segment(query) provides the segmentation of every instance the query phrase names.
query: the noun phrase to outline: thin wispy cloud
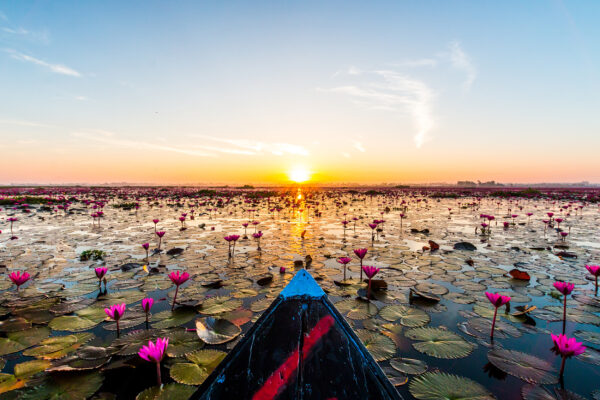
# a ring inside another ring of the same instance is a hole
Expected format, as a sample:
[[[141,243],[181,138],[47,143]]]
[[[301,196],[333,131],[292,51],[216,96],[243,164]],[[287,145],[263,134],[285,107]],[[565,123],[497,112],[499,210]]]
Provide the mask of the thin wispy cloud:
[[[434,67],[438,65],[439,61],[438,59],[434,58],[420,58],[422,59],[407,60],[392,64],[395,66],[402,67],[409,67],[413,68],[424,67]]]
[[[0,124],[9,125],[25,126],[30,127],[52,128],[56,126],[37,122],[33,121],[14,120],[10,119],[1,119],[0,117]]]
[[[61,64],[56,64],[50,63],[28,55],[24,54],[12,49],[6,49],[5,51],[9,54],[11,58],[17,60],[34,64],[48,69],[52,72],[64,75],[76,77],[80,77],[83,75],[81,73],[71,68]]]
[[[220,143],[224,143],[247,151],[249,155],[259,155],[269,153],[278,156],[282,156],[287,154],[291,155],[308,156],[310,153],[305,147],[298,145],[286,143],[270,143],[241,139],[229,139],[205,135],[190,135],[190,137],[197,138]],[[232,151],[234,150],[228,147],[228,151]]]
[[[464,86],[466,90],[470,89],[475,80],[477,76],[477,70],[471,60],[469,56],[462,48],[460,43],[454,40],[449,46],[450,53],[449,54],[449,58],[451,62],[453,67],[463,71],[466,75],[466,79],[464,83]]]
[[[412,116],[416,130],[414,137],[415,144],[418,149],[427,141],[429,132],[433,127],[432,103],[435,96],[434,92],[428,85],[421,81],[392,70],[379,70],[362,74],[367,80],[360,84],[335,87],[330,89],[321,89],[329,92],[345,94],[351,97],[354,103],[371,109],[389,111],[400,113],[408,113]],[[355,147],[361,152],[362,144],[358,148],[354,142]]]
[[[119,139],[115,133],[107,131],[97,130],[91,130],[93,131],[75,132],[71,134],[74,137],[92,141],[116,147],[125,148],[156,150],[177,153],[200,157],[215,157],[214,154],[200,150],[195,150],[185,146],[185,148],[152,143],[145,141],[137,141],[126,139]]]
[[[358,140],[353,140],[353,147],[360,152],[366,152],[366,150],[361,142],[357,141]]]

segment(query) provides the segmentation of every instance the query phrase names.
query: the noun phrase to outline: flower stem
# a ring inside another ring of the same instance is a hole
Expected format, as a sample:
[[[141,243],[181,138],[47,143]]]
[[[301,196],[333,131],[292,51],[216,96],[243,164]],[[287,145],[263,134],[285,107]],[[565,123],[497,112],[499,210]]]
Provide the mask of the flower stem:
[[[120,336],[120,332],[119,321],[117,318],[116,322],[117,330],[117,335],[118,337]]]
[[[563,316],[563,335],[565,334],[566,326],[566,318],[567,296],[565,293],[564,298]]]
[[[177,285],[176,288],[176,290],[172,305],[171,311],[175,310],[174,309],[176,299],[178,292],[179,285]]]
[[[156,362],[157,381],[158,386],[160,387],[162,385],[161,376],[160,362]]]
[[[490,336],[492,340],[493,340],[495,324],[497,315],[497,311],[498,309],[496,306],[495,310],[492,325],[491,332],[491,336]]]
[[[566,357],[563,356],[562,359],[561,363],[560,374],[559,374],[561,378],[563,376],[564,370],[565,365]]]

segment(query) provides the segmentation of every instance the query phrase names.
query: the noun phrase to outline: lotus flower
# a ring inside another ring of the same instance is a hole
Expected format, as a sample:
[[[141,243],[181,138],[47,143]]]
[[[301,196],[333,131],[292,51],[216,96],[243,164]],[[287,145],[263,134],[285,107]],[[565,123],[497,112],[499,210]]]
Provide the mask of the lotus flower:
[[[598,278],[600,275],[600,266],[596,265],[586,265],[585,267],[591,275],[595,277],[595,293],[597,296],[598,288]]]
[[[102,279],[104,278],[106,274],[108,269],[105,267],[98,267],[94,269],[96,275],[99,280],[99,281],[100,291],[101,289]],[[105,281],[105,290],[106,288],[106,279]]]
[[[126,306],[125,302],[121,304],[117,304],[113,305],[109,308],[105,308],[105,312],[109,318],[115,320],[117,328],[117,335],[120,335],[119,321],[125,312]]]
[[[158,338],[155,343],[149,341],[147,346],[145,345],[138,351],[138,355],[145,360],[156,364],[157,378],[157,382],[159,387],[162,385],[161,378],[160,364],[166,352],[169,342],[169,338]]]
[[[142,308],[144,311],[146,315],[146,324],[148,324],[148,315],[153,305],[154,301],[154,299],[152,298],[144,298],[141,303]]]
[[[149,243],[144,243],[141,245],[144,250],[145,250],[146,254],[146,262],[148,262],[149,256],[148,249],[149,251],[149,245],[150,247]]]
[[[186,282],[189,279],[190,275],[186,272],[181,273],[181,271],[174,271],[176,272],[172,272],[168,275],[170,279],[176,286],[176,290],[173,301],[171,310],[174,310],[176,299],[178,292],[179,286]]]
[[[567,300],[567,296],[572,292],[574,288],[574,284],[567,282],[556,281],[553,285],[559,292],[563,294],[564,301],[563,306],[563,336],[566,329],[566,320]]]
[[[346,268],[347,264],[351,262],[353,260],[349,257],[341,257],[337,259],[337,262],[344,265],[344,279],[342,280],[346,281]]]
[[[158,246],[158,250],[160,250],[161,246],[162,238],[165,234],[167,232],[163,231],[157,231],[156,234],[158,236],[159,240]]]
[[[17,286],[17,290],[19,290],[20,286],[27,282],[30,278],[30,274],[26,272],[16,271],[9,274],[9,276],[10,280]]]
[[[379,268],[372,266],[362,266],[361,270],[362,269],[367,277],[368,277],[368,283],[367,298],[370,298],[371,285],[371,281],[372,279],[380,270]]]
[[[551,333],[551,336],[554,346],[552,350],[558,354],[562,357],[560,372],[560,377],[562,378],[564,371],[565,363],[566,359],[575,356],[585,353],[586,348],[581,342],[577,342],[575,338],[568,338],[565,334],[560,334],[557,336]]]
[[[260,240],[263,235],[262,231],[258,231],[258,232],[252,234],[253,238],[257,240],[257,251],[261,251]]]
[[[485,292],[488,299],[492,304],[495,308],[492,326],[491,331],[491,339],[493,340],[494,331],[498,308],[507,303],[511,300],[511,297],[501,295],[497,293],[493,293]]]
[[[368,249],[364,248],[360,248],[358,249],[354,249],[354,253],[360,260],[360,281],[362,281],[363,269],[362,270],[363,264],[363,260],[366,255],[368,251]]]

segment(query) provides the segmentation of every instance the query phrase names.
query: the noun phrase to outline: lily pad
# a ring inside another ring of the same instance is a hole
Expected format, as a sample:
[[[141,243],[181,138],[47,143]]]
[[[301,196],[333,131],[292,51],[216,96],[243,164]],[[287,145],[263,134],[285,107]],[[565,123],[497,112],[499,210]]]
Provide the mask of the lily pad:
[[[398,320],[403,326],[410,327],[417,327],[426,325],[430,320],[429,314],[419,309],[403,305],[390,305],[392,306],[387,306],[381,309],[379,313],[382,318],[391,322]]]
[[[47,327],[37,327],[21,331],[8,333],[6,337],[0,338],[0,356],[17,352],[37,344],[50,335],[50,329]]]
[[[417,350],[428,355],[438,358],[453,359],[465,357],[471,353],[475,346],[468,342],[458,335],[452,332],[443,329],[430,327],[424,327],[420,328],[414,328],[407,331],[406,336],[411,339],[419,342],[413,343],[413,347]]]
[[[195,351],[185,356],[191,362],[185,363],[177,363],[172,366],[170,370],[171,377],[177,382],[188,385],[197,385],[201,384],[223,359],[227,355],[223,351],[212,350],[205,350]]]
[[[410,393],[416,398],[422,400],[492,400],[496,398],[484,387],[478,383],[468,378],[450,374],[438,372],[428,372],[413,379],[409,386]]]
[[[241,328],[228,320],[211,317],[204,318],[196,319],[196,332],[199,338],[204,342],[208,344],[222,344],[234,340],[241,332]]]
[[[488,360],[497,368],[511,375],[530,383],[548,384],[557,383],[556,372],[550,363],[532,355],[512,350],[500,349],[495,349],[488,352]]]
[[[166,310],[153,315],[153,319],[157,320],[159,321],[152,324],[153,328],[161,329],[177,327],[185,324],[192,320],[196,317],[197,313],[193,308],[184,307],[173,310],[175,311]]]
[[[238,308],[242,305],[242,301],[238,299],[233,299],[229,297],[223,296],[216,296],[208,299],[203,302],[201,312],[207,315],[214,315],[234,310]]]
[[[395,369],[405,374],[418,375],[423,373],[427,371],[427,365],[424,361],[415,359],[405,358],[394,358],[390,360],[390,366]]]
[[[362,329],[357,331],[357,336],[360,338],[364,345],[377,362],[389,359],[396,353],[396,346],[393,340],[386,336],[378,333]]]
[[[187,400],[196,390],[196,388],[190,386],[177,383],[169,383],[171,384],[166,384],[161,387],[155,386],[146,389],[136,396],[136,400],[170,400],[174,399],[181,400]]]

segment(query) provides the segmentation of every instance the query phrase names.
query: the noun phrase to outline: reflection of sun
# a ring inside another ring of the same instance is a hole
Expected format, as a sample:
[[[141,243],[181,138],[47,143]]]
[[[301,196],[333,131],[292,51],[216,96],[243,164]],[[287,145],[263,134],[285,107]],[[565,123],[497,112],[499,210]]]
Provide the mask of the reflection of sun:
[[[297,183],[301,183],[309,180],[310,178],[310,172],[304,167],[300,166],[296,166],[296,167],[289,171],[288,176],[290,180],[295,182]]]

